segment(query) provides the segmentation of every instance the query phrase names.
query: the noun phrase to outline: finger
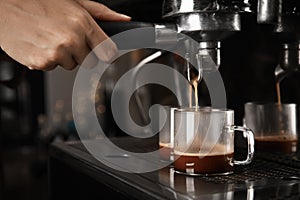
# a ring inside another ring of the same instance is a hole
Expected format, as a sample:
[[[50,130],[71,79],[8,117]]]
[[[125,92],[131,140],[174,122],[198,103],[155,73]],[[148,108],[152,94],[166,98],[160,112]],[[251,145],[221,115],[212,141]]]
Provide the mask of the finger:
[[[68,55],[64,55],[61,61],[60,59],[58,62],[60,66],[67,70],[71,70],[77,67],[78,65],[78,64],[73,57],[74,56]]]
[[[103,61],[107,63],[111,63],[114,59],[115,60],[118,54],[118,49],[115,43],[109,38],[104,41],[103,41],[95,47],[93,48],[93,52]]]
[[[71,70],[77,67],[78,63],[76,61],[73,57],[70,50],[69,50],[65,48],[62,48],[57,50],[49,49],[45,49],[44,48],[43,53],[45,55],[38,57],[42,59],[41,62],[47,63],[44,65],[40,65],[39,68],[45,71],[49,71],[52,70],[58,66],[59,66],[67,70]]]
[[[114,11],[110,9],[104,5],[100,3],[92,1],[80,1],[79,3],[96,19],[98,19],[104,21],[130,21],[131,19],[132,18],[128,16]]]
[[[34,69],[46,71],[50,71],[54,69],[59,66],[67,70],[71,70],[77,67],[78,64],[76,62],[72,57],[71,55],[66,55],[68,56],[64,56],[64,58],[60,60],[50,61],[48,61],[48,64],[43,66],[38,66],[32,65],[32,69]]]
[[[75,61],[80,65],[87,68],[92,68],[96,65],[98,61],[97,57],[92,50],[87,47],[87,45],[84,46],[86,47],[80,48],[76,48],[75,53],[74,51],[74,56],[73,56]]]
[[[70,49],[70,51],[74,50],[73,54],[73,57],[76,62],[81,65],[91,51],[91,49],[87,46],[85,41],[83,41],[84,43],[85,44],[80,46],[73,48],[75,49]]]
[[[26,66],[30,69],[33,69],[46,71],[50,71],[54,69],[59,66],[67,70],[71,70],[77,67],[79,65],[78,64],[72,55],[66,51],[64,52],[59,52],[57,53],[61,55],[59,57],[55,57],[46,55],[48,53],[42,54],[34,54],[34,53],[30,55],[35,61],[36,62],[32,62]]]
[[[88,45],[93,51],[98,58],[103,61],[108,63],[109,62],[113,60],[117,54],[118,50],[116,45],[105,33],[97,24],[92,18],[90,22],[92,27],[92,31],[89,31],[86,35],[86,41]]]

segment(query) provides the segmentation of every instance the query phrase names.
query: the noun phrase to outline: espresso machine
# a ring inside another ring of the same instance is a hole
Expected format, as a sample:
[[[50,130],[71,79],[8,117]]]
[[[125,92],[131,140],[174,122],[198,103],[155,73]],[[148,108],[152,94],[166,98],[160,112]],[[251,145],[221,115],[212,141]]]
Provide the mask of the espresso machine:
[[[300,57],[299,53],[300,49],[299,21],[300,17],[300,2],[296,0],[195,0],[170,0],[146,1],[98,1],[120,12],[132,16],[132,22],[99,22],[99,24],[106,33],[111,36],[130,29],[148,27],[154,27],[153,35],[149,36],[153,43],[175,43],[180,40],[178,34],[184,34],[198,42],[196,47],[186,46],[187,50],[190,54],[188,59],[194,59],[200,54],[209,56],[202,67],[201,72],[194,66],[193,72],[197,73],[210,74],[216,71],[220,71],[225,86],[227,102],[226,106],[235,110],[235,121],[241,125],[244,113],[243,108],[244,103],[248,101],[261,101],[272,102],[276,101],[275,83],[280,81],[283,101],[296,103],[300,102],[299,71]],[[206,106],[211,103],[207,87],[203,80],[199,87],[200,105]],[[186,76],[188,66],[169,56],[172,66],[177,66]],[[136,66],[141,60],[156,52],[150,52],[139,57]],[[149,120],[145,113],[142,118],[146,124]],[[142,112],[148,112],[141,108]],[[155,57],[151,60],[160,59]]]

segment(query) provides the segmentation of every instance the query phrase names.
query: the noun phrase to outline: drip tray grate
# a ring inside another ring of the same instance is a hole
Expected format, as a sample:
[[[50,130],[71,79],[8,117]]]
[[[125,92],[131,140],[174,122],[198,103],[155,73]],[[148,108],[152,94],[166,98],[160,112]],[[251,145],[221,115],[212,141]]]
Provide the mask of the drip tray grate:
[[[210,176],[200,177],[201,180],[217,183],[234,183],[236,184],[248,182],[252,182],[270,180],[276,181],[287,180],[295,180],[300,181],[300,169],[299,169],[286,165],[280,163],[272,162],[258,158],[255,158],[251,164],[243,166],[235,166],[235,171],[233,174],[221,176]]]

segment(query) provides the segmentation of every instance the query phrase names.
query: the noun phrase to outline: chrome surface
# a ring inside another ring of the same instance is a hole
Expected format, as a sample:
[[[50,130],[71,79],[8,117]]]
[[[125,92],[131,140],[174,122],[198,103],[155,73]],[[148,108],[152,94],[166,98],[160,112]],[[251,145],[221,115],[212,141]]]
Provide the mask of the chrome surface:
[[[157,44],[165,44],[174,43],[178,42],[178,39],[177,28],[175,24],[156,24],[154,25],[155,29],[155,39]]]
[[[278,66],[275,68],[275,78],[276,82],[281,82],[286,76],[287,78],[288,73],[284,70],[282,68],[280,65],[276,65]]]
[[[216,31],[220,30],[225,31],[237,31],[241,30],[241,27],[240,18],[239,14],[233,13],[188,13],[190,14],[180,15],[178,18],[177,22],[178,30],[179,32],[200,31]]]
[[[199,45],[199,49],[197,55],[197,56],[201,58],[202,67],[204,72],[210,72],[218,70],[219,67],[221,63],[220,46],[220,42],[200,42]]]
[[[280,11],[281,13],[281,8],[280,4],[281,0],[260,0],[258,1],[257,16],[257,22],[260,23],[274,23],[274,24],[278,22],[278,18]]]
[[[215,12],[219,10],[219,6],[216,0],[207,0],[203,1],[195,0],[166,0],[164,1],[163,12],[163,17],[170,17],[182,14],[194,12]]]
[[[280,60],[280,64],[283,69],[290,72],[299,71],[300,71],[300,43],[298,42],[294,43],[287,43],[283,44],[283,47],[281,53]]]

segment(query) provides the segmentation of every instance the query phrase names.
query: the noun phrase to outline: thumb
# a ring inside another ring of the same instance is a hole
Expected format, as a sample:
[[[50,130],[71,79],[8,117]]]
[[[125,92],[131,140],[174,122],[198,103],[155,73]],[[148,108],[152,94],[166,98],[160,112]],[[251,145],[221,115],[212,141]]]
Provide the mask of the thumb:
[[[100,3],[92,1],[86,0],[88,1],[83,0],[85,1],[79,1],[79,2],[93,17],[94,18],[103,21],[130,21],[131,19],[132,18],[128,16],[117,12],[110,9],[106,6]]]

